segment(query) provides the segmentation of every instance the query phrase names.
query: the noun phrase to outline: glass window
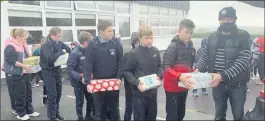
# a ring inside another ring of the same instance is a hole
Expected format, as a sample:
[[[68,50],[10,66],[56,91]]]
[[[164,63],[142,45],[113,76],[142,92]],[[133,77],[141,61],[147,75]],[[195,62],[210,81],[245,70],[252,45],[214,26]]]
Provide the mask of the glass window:
[[[178,21],[176,20],[170,20],[170,26],[177,26],[178,25]]]
[[[81,30],[77,30],[77,37],[79,35],[81,31],[85,31],[90,33],[94,36],[92,37],[96,37],[96,30],[94,30],[82,29],[83,30],[79,29]]]
[[[169,14],[169,9],[165,8],[163,8],[159,9],[161,10],[161,15],[166,16],[170,15]]]
[[[171,35],[175,35],[177,32],[177,28],[175,27],[170,29],[170,33]]]
[[[75,1],[75,5],[78,11],[78,9],[96,9],[96,5],[95,1]]]
[[[40,37],[42,37],[42,35],[43,35],[41,30],[30,30],[28,31],[30,35],[29,36],[27,40],[27,44],[31,45],[32,44],[40,44]]]
[[[160,19],[150,19],[150,26],[159,26],[159,22],[160,24],[159,20]]]
[[[175,9],[170,9],[170,16],[177,16],[177,10]]]
[[[116,3],[116,9],[118,13],[128,13],[129,15],[130,11],[130,4],[128,3]]]
[[[99,9],[99,10],[108,11],[114,11],[115,10],[114,7],[114,2],[112,1],[97,1],[97,2]]]
[[[139,14],[146,15],[148,15],[148,6],[142,5],[140,5],[139,12]]]
[[[161,19],[161,26],[169,26],[169,20],[167,19]]]
[[[152,28],[153,32],[153,36],[160,36],[159,28]]]
[[[122,37],[130,37],[130,17],[119,17],[119,33],[121,36]]]
[[[160,29],[161,35],[160,33],[161,36],[168,35],[169,35],[169,29],[167,28],[162,28]]]
[[[149,11],[151,15],[159,15],[159,8],[157,7],[150,7],[150,11]]]
[[[71,1],[46,1],[47,6],[50,7],[60,7],[67,8],[71,8]]]
[[[72,30],[63,30],[62,39],[63,42],[72,42],[73,40],[73,35]]]
[[[9,3],[18,4],[32,5],[36,5],[40,6],[40,1],[8,1]]]
[[[46,15],[47,19],[46,17],[46,22],[47,26],[72,26],[72,17],[71,13],[59,13],[51,12],[47,12]]]
[[[98,19],[99,23],[101,20],[106,20],[111,22],[114,27],[115,25],[115,17],[110,15],[99,15],[98,17],[99,21]]]
[[[185,10],[183,10],[182,13],[183,16],[185,16]]]
[[[116,33],[114,28],[113,31],[113,37],[115,37]]]
[[[75,22],[76,26],[96,26],[96,16],[95,15],[83,14],[76,14],[75,17]]]
[[[9,26],[40,26],[44,25],[42,23],[42,17],[41,12],[25,11],[9,10],[8,11],[8,16],[9,22]]]
[[[148,25],[148,18],[140,18],[139,21],[139,25]]]

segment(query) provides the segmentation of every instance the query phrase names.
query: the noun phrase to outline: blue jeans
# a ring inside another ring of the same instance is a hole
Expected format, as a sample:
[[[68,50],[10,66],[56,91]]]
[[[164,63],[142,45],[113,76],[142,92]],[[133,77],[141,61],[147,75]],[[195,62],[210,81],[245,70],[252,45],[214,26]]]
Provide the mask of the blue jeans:
[[[232,110],[232,115],[233,113],[234,120],[240,120],[243,118],[244,114],[244,105],[246,100],[247,86],[246,84],[231,85],[227,85],[221,82],[217,87],[213,88],[213,96],[215,104],[216,113],[215,114],[215,120],[226,120],[227,104],[227,100],[229,99]]]

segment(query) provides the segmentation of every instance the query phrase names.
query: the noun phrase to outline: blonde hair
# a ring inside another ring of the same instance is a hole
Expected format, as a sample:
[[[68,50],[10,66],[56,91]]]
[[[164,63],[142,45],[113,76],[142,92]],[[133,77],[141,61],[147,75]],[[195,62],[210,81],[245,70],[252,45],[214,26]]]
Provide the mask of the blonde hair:
[[[150,26],[146,25],[141,25],[138,32],[139,34],[139,36],[140,38],[144,36],[149,36],[153,35],[152,28]]]
[[[29,32],[26,30],[22,28],[18,28],[20,29],[12,29],[10,33],[10,36],[14,37],[12,38],[21,37],[28,37],[29,36]]]
[[[59,34],[59,33],[63,31],[58,27],[54,27],[50,29],[49,32],[48,36]]]

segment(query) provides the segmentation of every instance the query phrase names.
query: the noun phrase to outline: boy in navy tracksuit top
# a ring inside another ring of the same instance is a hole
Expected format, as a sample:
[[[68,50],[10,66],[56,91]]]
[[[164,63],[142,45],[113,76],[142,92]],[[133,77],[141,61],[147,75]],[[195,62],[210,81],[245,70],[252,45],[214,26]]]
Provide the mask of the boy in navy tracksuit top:
[[[85,120],[92,120],[91,111],[92,113],[93,102],[92,95],[89,93],[88,93],[86,85],[84,82],[83,75],[83,70],[85,58],[85,49],[86,49],[88,45],[88,41],[92,40],[93,39],[92,35],[88,32],[86,32],[84,31],[79,34],[78,39],[80,45],[76,46],[71,52],[67,62],[67,68],[69,77],[72,87],[74,87],[74,93],[76,97],[76,111],[78,119],[79,120],[83,120],[83,115],[82,110],[85,96],[87,104],[86,109],[86,113]]]
[[[96,79],[109,79],[116,78],[121,79],[123,75],[122,69],[123,61],[123,49],[121,44],[117,39],[113,38],[113,33],[112,24],[108,21],[100,21],[98,25],[97,25],[99,33],[99,36],[93,39],[93,41],[89,42],[88,47],[86,51],[85,57],[84,76],[85,81],[88,85],[89,84],[91,79],[91,74],[93,74],[93,78]],[[107,111],[106,110],[108,107],[108,111],[110,118],[110,120],[120,120],[119,107],[119,91],[107,91],[105,92],[97,92],[93,93],[93,97],[96,114],[95,117],[96,120],[106,120]]]

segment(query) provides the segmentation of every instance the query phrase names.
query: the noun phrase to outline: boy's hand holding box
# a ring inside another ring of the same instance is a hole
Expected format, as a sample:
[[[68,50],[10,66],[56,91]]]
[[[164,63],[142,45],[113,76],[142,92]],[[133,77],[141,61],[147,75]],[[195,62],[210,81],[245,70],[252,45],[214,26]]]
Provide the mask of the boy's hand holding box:
[[[142,86],[143,91],[146,91],[151,89],[158,88],[160,85],[161,87],[162,82],[161,84],[161,80],[158,80],[158,76],[156,74],[153,74],[149,75],[142,77],[139,78],[141,86]]]
[[[213,77],[211,74],[207,73],[193,72],[195,73],[183,73],[183,75],[191,75],[191,77],[194,82],[194,87],[193,89],[205,88],[212,87],[210,84],[210,81],[212,81]],[[184,84],[180,81],[179,84],[179,86],[185,88]]]
[[[96,80],[91,80],[90,83],[87,88],[88,90],[88,92],[92,93],[102,91],[112,91],[119,90],[120,88],[120,84],[121,80],[119,79],[94,79]]]

